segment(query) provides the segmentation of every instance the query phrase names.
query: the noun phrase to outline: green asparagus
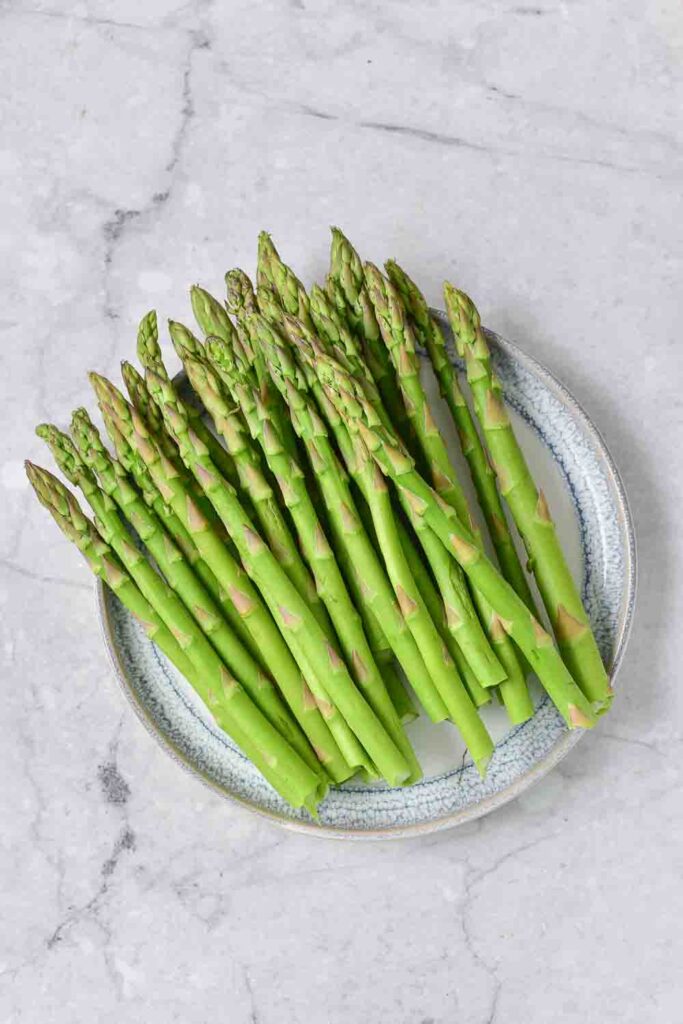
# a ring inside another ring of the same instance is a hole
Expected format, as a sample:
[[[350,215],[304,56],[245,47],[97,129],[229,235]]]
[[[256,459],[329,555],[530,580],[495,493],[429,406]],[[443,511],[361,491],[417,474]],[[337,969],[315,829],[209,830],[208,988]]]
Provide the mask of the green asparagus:
[[[325,704],[320,708],[296,664],[274,621],[241,565],[237,562],[200,511],[173,465],[165,458],[141,419],[111,382],[96,374],[91,374],[90,378],[100,404],[132,447],[144,461],[155,484],[190,534],[202,556],[212,568],[226,596],[242,619],[258,650],[266,652],[267,664],[270,674],[279,687],[287,704],[306,734],[318,757],[334,781],[341,782],[353,773],[341,754],[324,718],[334,715],[334,709]]]
[[[535,615],[536,610],[526,574],[519,558],[496,485],[494,473],[459,384],[456,370],[448,355],[445,339],[438,323],[431,314],[425,298],[404,270],[394,261],[388,261],[385,265],[388,276],[400,294],[411,315],[415,331],[429,355],[439,387],[440,394],[447,404],[458,433],[462,450],[468,464],[477,495],[503,574]]]
[[[414,337],[398,293],[373,264],[366,264],[365,270],[370,294],[384,341],[388,349],[402,389],[409,418],[426,465],[429,479],[437,492],[456,512],[461,521],[470,529],[479,547],[483,549],[483,542],[478,528],[473,520],[467,499],[453,467],[444,440],[432,415],[420,378]],[[489,604],[474,587],[472,595],[490,642],[484,641],[486,655],[494,658],[497,671],[494,675],[487,672],[488,665],[481,660],[482,646],[462,648],[479,681],[485,686],[500,683],[500,691],[511,719],[516,724],[525,721],[534,714],[521,661],[509,637],[501,630]]]
[[[106,530],[96,531],[82,513],[75,498],[55,477],[38,467],[28,464],[27,472],[37,494],[67,535],[75,541],[95,568],[95,551],[97,547],[97,533],[101,533],[104,544],[97,553],[101,574],[119,596],[133,600],[131,589],[126,587],[127,578],[132,578],[145,600],[177,642],[182,654],[193,667],[192,678],[199,689],[199,694],[210,709],[219,711],[228,731],[232,722],[237,726],[240,738],[249,737],[254,752],[259,751],[261,759],[281,776],[286,786],[287,799],[295,799],[298,806],[306,805],[314,812],[321,792],[321,776],[305,763],[262,713],[227,669],[200,629],[173,592],[149,565],[150,578],[139,568],[147,562],[143,555],[126,539],[108,538]],[[112,547],[123,566],[124,571],[109,557],[108,547]],[[159,620],[152,619],[153,632]]]
[[[354,678],[387,731],[406,758],[411,768],[410,781],[415,781],[421,774],[415,758],[387,692],[364,633],[360,617],[349,596],[331,548],[306,487],[304,475],[300,467],[287,453],[274,425],[256,392],[247,390],[235,380],[231,394],[243,411],[252,436],[259,444],[294,523],[302,549],[314,574],[318,591],[334,625],[344,656]],[[199,394],[219,429],[229,412],[227,404],[221,396],[216,377],[206,365],[188,360],[186,366],[195,391]],[[327,639],[334,640],[331,629]]]
[[[476,539],[455,513],[417,472],[413,461],[396,435],[387,430],[373,408],[342,366],[314,343],[303,348],[302,355],[318,373],[330,398],[359,434],[382,470],[402,490],[418,515],[424,516],[447,550],[461,565],[472,582],[484,595],[496,613],[502,629],[518,644],[569,727],[591,727],[595,720],[593,708],[571,676],[550,636],[476,543]]]
[[[609,706],[613,692],[577,588],[562,552],[544,494],[536,486],[513,430],[491,365],[490,352],[477,310],[468,296],[447,283],[444,290],[448,313],[459,353],[465,359],[468,380],[474,399],[475,411],[484,433],[502,494],[509,506],[528,553],[531,566],[561,651],[567,665],[588,698],[602,710]]]

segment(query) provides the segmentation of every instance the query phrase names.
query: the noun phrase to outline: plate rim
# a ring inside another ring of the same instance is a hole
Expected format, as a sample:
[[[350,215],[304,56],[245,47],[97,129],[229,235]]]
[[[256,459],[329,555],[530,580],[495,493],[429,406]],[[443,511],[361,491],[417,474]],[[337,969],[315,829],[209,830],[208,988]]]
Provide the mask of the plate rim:
[[[137,696],[129,681],[115,641],[104,582],[95,579],[96,602],[101,631],[119,687],[145,729],[168,755],[189,774],[227,801],[288,830],[320,838],[357,841],[413,838],[453,828],[489,814],[519,796],[553,769],[563,760],[585,734],[583,730],[567,731],[543,759],[503,789],[472,805],[431,820],[410,825],[398,825],[377,829],[353,829],[290,819],[276,812],[262,808],[226,789],[212,779],[198,766],[190,761],[170,739],[159,730],[151,713]],[[623,480],[604,438],[584,408],[562,382],[541,362],[521,349],[517,344],[485,327],[486,334],[503,351],[540,379],[569,407],[599,452],[614,490],[626,540],[625,563],[625,587],[626,599],[623,620],[616,641],[614,656],[610,670],[612,685],[621,667],[633,624],[637,586],[637,552],[635,526]],[[442,310],[430,309],[436,318],[447,327],[447,316]],[[173,381],[183,380],[185,376],[182,370]]]

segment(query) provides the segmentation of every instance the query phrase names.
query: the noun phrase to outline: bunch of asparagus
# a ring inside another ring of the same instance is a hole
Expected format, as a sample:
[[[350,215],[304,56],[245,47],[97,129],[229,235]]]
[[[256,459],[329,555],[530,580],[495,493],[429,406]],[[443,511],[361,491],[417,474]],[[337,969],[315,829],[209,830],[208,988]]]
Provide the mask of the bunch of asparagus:
[[[454,722],[482,776],[494,747],[478,711],[496,695],[516,725],[534,714],[526,680],[533,671],[570,728],[589,728],[609,704],[613,693],[577,590],[563,556],[544,495],[535,485],[510,423],[477,311],[468,296],[447,283],[444,296],[458,354],[464,361],[475,415],[467,404],[443,334],[418,288],[398,264],[365,265],[341,231],[333,228],[330,270],[324,286],[306,290],[264,232],[259,239],[256,289],[241,269],[227,272],[225,304],[195,286],[190,298],[202,341],[186,325],[169,321],[170,338],[198,402],[183,400],[163,363],[154,311],[139,326],[137,352],[144,374],[127,362],[121,367],[128,397],[98,373],[90,376],[112,450],[107,448],[85,408],[74,412],[69,435],[46,423],[37,428],[67,480],[81,491],[95,518],[86,517],[73,493],[47,471],[27,462],[29,482],[66,535],[201,697],[217,721],[285,800],[314,814],[328,787],[355,775],[407,786],[422,776],[404,727],[423,708],[432,721]],[[425,348],[463,450],[498,565],[491,559],[426,397],[417,346]],[[553,635],[542,624],[510,529],[505,504],[522,538]]]

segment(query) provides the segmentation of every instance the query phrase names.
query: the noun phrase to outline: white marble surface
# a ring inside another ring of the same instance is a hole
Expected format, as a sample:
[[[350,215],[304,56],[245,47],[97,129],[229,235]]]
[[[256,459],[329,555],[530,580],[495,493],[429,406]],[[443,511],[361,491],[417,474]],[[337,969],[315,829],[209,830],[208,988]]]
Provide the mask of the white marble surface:
[[[681,582],[681,337],[683,18],[678,0],[422,2],[238,2],[7,0],[0,4],[2,214],[0,569],[2,696],[0,876],[0,1022],[7,1024],[229,1021],[233,1024],[608,1024],[670,1024],[681,1019],[682,711],[680,664]],[[397,844],[342,845],[289,835],[234,809],[177,769],[141,729],[118,693],[99,635],[89,574],[32,500],[23,481],[22,459],[44,455],[31,429],[42,418],[64,422],[73,406],[89,400],[85,370],[112,372],[132,348],[136,318],[154,303],[164,315],[187,315],[186,286],[194,280],[219,289],[223,271],[237,262],[252,268],[256,231],[265,226],[307,280],[325,270],[328,223],[339,222],[367,255],[405,260],[436,301],[441,278],[452,275],[477,297],[489,325],[517,340],[560,375],[596,419],[622,469],[640,532],[641,581],[636,625],[612,715],[546,780],[502,812],[459,831]]]

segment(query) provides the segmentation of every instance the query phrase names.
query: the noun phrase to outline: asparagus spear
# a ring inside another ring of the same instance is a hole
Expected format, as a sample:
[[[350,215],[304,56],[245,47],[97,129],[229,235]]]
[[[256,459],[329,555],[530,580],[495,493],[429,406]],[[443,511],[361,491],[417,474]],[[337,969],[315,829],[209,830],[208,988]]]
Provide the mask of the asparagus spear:
[[[124,361],[121,365],[122,376],[131,401],[151,430],[159,434],[163,434],[163,421],[160,413],[147,389],[144,378],[131,363]],[[179,460],[177,450],[169,436],[165,434],[164,450],[167,457]],[[142,321],[147,327],[151,328],[152,317],[156,326],[156,311],[150,311]]]
[[[493,749],[493,744],[464,687],[453,662],[428,612],[410,571],[396,526],[384,477],[372,462],[367,460],[368,483],[364,494],[369,505],[374,527],[387,571],[406,623],[422,654],[431,680],[449,715],[457,725],[479,770],[484,773]],[[275,332],[261,321],[261,342],[272,369],[275,382],[290,394],[290,407],[298,419],[312,420],[311,410],[307,409],[297,385],[296,365],[279,343]],[[327,438],[321,423],[315,434]],[[363,458],[358,448],[353,454],[353,459]],[[303,436],[303,429],[294,420],[295,429]]]
[[[204,350],[213,367],[232,396],[240,405],[253,436],[263,444],[260,424],[268,422],[294,467],[300,467],[295,441],[291,443],[290,436],[295,437],[289,416],[285,416],[287,431],[282,428],[280,410],[288,408],[284,402],[276,407],[271,399],[273,390],[281,397],[274,387],[265,393],[251,367],[241,345],[226,346],[218,339],[209,339]],[[383,676],[402,721],[409,721],[416,717],[417,713],[403,685],[390,664],[393,656],[391,646],[382,631],[377,618],[363,598],[350,562],[347,549],[343,544],[336,553],[345,572],[347,585],[351,588],[375,659],[381,666]],[[231,271],[229,275],[244,289],[249,282],[242,271]],[[306,502],[314,504],[309,490],[302,487]],[[304,546],[303,536],[299,530],[300,542]]]
[[[382,333],[403,390],[407,410],[419,446],[423,454],[432,484],[444,500],[454,508],[461,521],[470,529],[479,547],[483,549],[482,537],[472,518],[467,499],[458,480],[443,438],[432,416],[419,376],[419,365],[414,338],[398,293],[392,284],[384,279],[378,269],[371,264],[365,264],[369,291]],[[533,706],[527,688],[524,671],[511,641],[501,629],[489,604],[474,587],[472,594],[492,646],[486,645],[489,656],[495,648],[497,668],[504,664],[505,680],[484,677],[478,660],[474,662],[469,649],[462,649],[483,686],[501,683],[501,694],[512,721],[517,724],[533,716]],[[479,657],[480,649],[474,648],[472,655]]]
[[[397,524],[405,554],[416,582],[431,616],[458,670],[475,705],[479,707],[489,702],[490,697],[465,658],[456,637],[468,632],[470,644],[482,644],[486,649],[486,641],[481,636],[481,628],[473,612],[471,600],[464,584],[464,579],[461,568],[449,558],[435,535],[411,513],[410,507],[402,502],[404,511],[415,531],[441,591],[440,597],[399,520]],[[357,342],[351,333],[344,319],[343,304],[336,305],[326,292],[315,285],[311,290],[311,315],[318,333],[318,338],[334,349],[342,351],[354,373],[363,383],[370,400],[386,422],[390,421],[369,368],[365,362]],[[346,429],[332,406],[328,402],[327,420],[332,425],[331,414],[336,418],[335,435],[340,446],[349,445]],[[528,716],[528,709],[523,702],[512,710],[511,716],[514,722]]]
[[[591,727],[596,720],[591,705],[572,678],[551,638],[482,550],[477,547],[475,538],[454,512],[416,471],[413,461],[398,438],[382,424],[373,408],[342,366],[313,343],[303,350],[302,355],[318,372],[330,398],[360,436],[385,474],[401,488],[417,513],[425,518],[451,555],[458,560],[470,579],[489,601],[506,633],[518,644],[569,727]]]
[[[493,689],[481,686],[449,627],[446,605],[453,610],[459,597],[461,584],[460,575],[453,575],[453,569],[460,571],[460,567],[443,551],[443,546],[431,529],[416,518],[411,522],[440,589],[435,584],[430,573],[423,563],[406,529],[400,531],[402,545],[413,576],[427,608],[476,708],[490,703]]]
[[[228,272],[225,276],[228,295],[225,307],[237,317],[236,327],[231,324],[231,329],[224,325],[220,330],[221,316],[218,330],[211,330],[217,323],[218,313],[211,317],[199,307],[198,298],[193,299],[193,306],[197,305],[195,315],[213,350],[212,361],[219,361],[223,356],[230,361],[233,352],[238,352],[240,359],[244,359],[249,371],[253,373],[256,382],[261,391],[263,401],[268,403],[272,414],[281,431],[289,453],[296,458],[296,441],[281,396],[273,386],[261,357],[254,349],[249,338],[244,318],[257,310],[256,296],[248,276],[238,268]],[[204,305],[214,310],[208,300],[204,300]],[[212,304],[217,301],[208,296]]]
[[[277,683],[286,701],[331,778],[336,782],[343,781],[353,773],[341,754],[322,713],[331,718],[335,710],[325,703],[319,708],[278,629],[248,577],[204,517],[188,492],[174,466],[166,460],[143,422],[112,383],[96,374],[91,374],[90,378],[101,406],[115,423],[130,445],[143,459],[155,484],[190,534],[202,556],[208,563],[243,621],[258,649],[267,653],[270,673]]]
[[[508,417],[498,383],[492,370],[489,349],[476,308],[469,297],[447,283],[444,289],[447,309],[459,354],[465,359],[468,379],[474,398],[475,410],[489,448],[501,491],[509,506],[518,529],[523,538],[540,592],[563,656],[570,670],[588,698],[605,711],[609,706],[613,692],[578,591],[563,555],[543,492],[537,489]]]
[[[465,674],[470,681],[470,693],[478,706],[487,702],[481,684],[494,685],[504,680],[506,673],[494,655],[482,630],[464,581],[462,573],[458,566],[450,564],[439,543],[435,543],[428,528],[424,528],[407,503],[402,501],[404,511],[415,530],[439,585],[446,606],[447,624],[473,671]],[[329,340],[342,346],[349,371],[354,373],[383,422],[391,428],[391,422],[375,383],[356,344],[335,318],[335,314],[318,292],[312,306],[312,316],[319,322],[329,351]],[[334,425],[336,439],[342,450],[347,452],[346,461],[361,489],[367,499],[368,483],[359,473],[358,466],[365,466],[365,459],[353,455],[354,442],[348,438],[348,431],[328,401],[326,415],[329,423]],[[286,319],[287,328],[294,342],[301,331],[291,319]],[[517,705],[513,710],[514,719],[520,722],[522,713],[529,718],[526,707]],[[325,400],[315,374],[313,388],[322,407]],[[453,654],[451,644],[446,645],[459,668],[463,664],[459,654]],[[410,553],[410,541],[405,535],[401,540],[405,552]],[[442,615],[436,622],[438,628]]]
[[[319,683],[323,682],[332,700],[356,735],[380,772],[391,785],[400,784],[410,775],[410,769],[405,759],[353,682],[345,664],[318,624],[310,609],[282,569],[276,557],[262,540],[242,507],[235,491],[218,473],[205,446],[193,431],[180,405],[167,402],[162,409],[167,427],[177,441],[184,461],[211,500],[237,547],[246,570],[261,591],[302,670],[312,669]]]
[[[284,301],[275,288],[268,284],[260,284],[257,290],[257,299],[258,311],[263,317],[276,325],[287,312]],[[306,300],[306,306],[301,302],[298,308],[308,310],[308,297],[302,287],[301,294]]]
[[[220,605],[224,615],[242,642],[262,668],[267,669],[263,653],[256,645],[243,620],[206,560],[201,555],[191,535],[179,517],[161,495],[144,462],[122,434],[113,418],[101,406],[101,411],[106,430],[121,463],[135,481],[146,503],[157,515],[216,602]],[[193,501],[221,539],[230,543],[224,528],[218,519],[210,503],[193,479],[187,473],[175,445],[166,433],[163,423],[155,430],[150,425],[160,414],[153,400],[148,396],[155,414],[151,419],[141,418],[166,458],[169,445],[177,458],[168,460],[178,474]],[[137,375],[148,394],[144,380],[131,365],[123,362],[124,379]],[[140,407],[133,402],[135,409],[140,413]]]
[[[262,470],[260,457],[246,429],[240,412],[223,400],[221,385],[197,351],[193,354],[180,343],[179,325],[172,325],[171,335],[195,392],[203,402],[235,465],[243,492],[250,497],[255,514],[267,542],[292,582],[311,609],[323,629],[332,637],[333,633],[330,621],[310,573],[300,554],[295,541],[274,497],[272,489]],[[213,392],[209,390],[208,379],[212,375]],[[206,397],[213,401],[212,406],[207,405]]]
[[[206,516],[211,519],[213,512],[210,505],[183,466],[176,446],[165,430],[162,417],[154,401],[147,388],[144,378],[131,363],[124,360],[121,364],[121,373],[132,404],[136,408],[149,429],[155,436],[165,456],[176,466],[183,476],[189,489],[193,491],[193,496]],[[140,332],[156,330],[156,312],[151,310],[141,321]]]
[[[230,344],[236,337],[236,330],[224,306],[207,291],[196,285],[191,288],[190,294],[192,308],[196,320],[201,330],[205,336],[215,336],[221,338]]]
[[[314,573],[318,590],[332,621],[348,666],[369,703],[411,767],[410,781],[416,781],[422,774],[383,682],[364,633],[360,617],[349,596],[335,558],[306,487],[304,475],[299,465],[288,456],[276,428],[255,392],[247,390],[234,383],[233,398],[244,412],[252,437],[259,443],[293,521],[304,553]],[[192,385],[222,433],[221,425],[229,413],[229,406],[222,397],[216,376],[207,365],[188,359],[186,366]],[[328,639],[334,640],[332,630],[327,630]]]
[[[415,550],[411,539],[399,518],[395,518],[395,526],[407,565],[431,618],[476,707],[487,703],[490,699],[464,657],[455,637],[466,633],[470,641],[488,647],[466,589],[459,566],[450,560],[432,531],[416,517],[407,503],[402,502],[404,511],[415,530],[442,592],[443,601],[436,591]],[[309,374],[308,383],[326,422],[332,431],[348,471],[359,488],[369,515],[372,534],[376,538],[371,506],[375,501],[375,470],[369,463],[365,450],[350,434],[334,406],[326,397],[315,374]],[[379,394],[357,348],[347,340],[350,367],[355,367],[375,408],[386,418]],[[286,329],[295,343],[300,333],[310,337],[301,323],[285,317]],[[385,501],[382,516],[393,516],[393,508]]]
[[[138,333],[137,354],[145,370],[152,370],[158,378],[163,379],[169,389],[175,389],[164,363],[158,339],[155,315],[154,320],[154,330],[145,329],[150,325],[143,319]],[[215,438],[202,421],[201,411],[183,403],[184,408],[193,425],[194,430],[211,453],[213,459],[223,476],[234,485],[238,485],[238,475],[231,458],[222,446]],[[156,403],[158,396],[152,395]],[[176,395],[176,401],[182,400]]]
[[[328,289],[338,304],[342,294],[345,301],[345,312],[357,336],[362,340],[365,358],[378,388],[385,406],[400,435],[412,450],[414,441],[412,428],[395,374],[386,349],[382,341],[380,329],[367,288],[362,262],[357,252],[339,228],[333,227],[330,262],[330,277],[332,284]]]
[[[312,326],[309,311],[309,301],[304,286],[291,269],[281,259],[268,233],[260,232],[258,243],[257,282],[259,292],[270,287],[279,297],[285,311],[296,316],[309,326]],[[257,294],[259,309],[261,306],[261,297]]]
[[[404,552],[414,578],[429,612],[476,706],[485,705],[490,699],[466,660],[456,639],[464,631],[470,633],[470,642],[487,644],[473,610],[460,567],[448,558],[438,540],[429,528],[413,515],[409,506],[402,502],[404,512],[415,530],[441,591],[440,597],[413,546],[411,539],[399,519],[397,525]],[[351,370],[362,384],[366,393],[384,421],[391,424],[377,387],[356,341],[351,334],[342,316],[322,289],[314,285],[311,291],[311,314],[318,333],[318,339],[329,350],[341,350]],[[368,486],[358,471],[364,461],[353,457],[353,442],[349,439],[348,432],[335,408],[325,397],[314,373],[312,388],[347,462],[348,467],[362,491]],[[288,331],[297,330],[297,326],[288,320]]]
[[[370,605],[365,601],[346,545],[341,544],[335,553],[354,598],[356,607],[360,613],[369,644],[376,662],[379,666],[397,712],[404,723],[418,717],[415,707],[394,668],[392,647]],[[272,422],[282,444],[295,465],[299,465],[296,445],[292,446],[282,433],[278,432],[278,423],[269,402],[264,401],[262,389],[258,395],[254,394],[250,380],[245,376],[236,362],[231,363],[219,360],[216,367],[222,378],[229,383],[232,395],[240,402],[250,424],[249,416],[257,405],[260,411],[256,415],[257,420],[264,422],[268,419]],[[321,516],[326,512],[315,477],[311,475],[310,464],[306,461],[303,471],[309,487],[301,487],[309,503],[320,508],[319,518],[323,527]],[[293,432],[288,414],[286,420],[288,432]]]
[[[183,465],[176,446],[165,430],[161,415],[148,389],[144,378],[131,363],[124,360],[121,364],[121,373],[132,404],[141,415],[148,428],[152,432],[166,457],[174,464],[184,480],[186,486],[203,513],[215,527],[220,535],[225,534],[210,504]],[[161,352],[158,341],[158,327],[156,311],[151,309],[139,322],[137,341],[138,350],[148,352],[149,358],[161,360]]]
[[[147,506],[155,513],[213,597],[222,605],[220,587],[213,573],[201,557],[194,542],[178,517],[164,500],[155,485],[143,461],[131,447],[118,429],[112,418],[103,412],[103,420],[107,434],[113,446],[118,460],[128,474],[133,479]],[[231,603],[227,602],[222,610],[232,609]]]
[[[75,543],[86,559],[92,571],[106,583],[131,613],[140,620],[147,634],[187,678],[212,712],[219,726],[233,738],[278,792],[295,807],[306,806],[313,815],[320,799],[324,795],[325,785],[318,771],[312,770],[278,733],[219,662],[207,643],[207,665],[200,665],[195,649],[197,638],[180,633],[168,626],[155,605],[147,599],[90,521],[83,514],[75,498],[53,475],[27,461],[26,472],[38,498],[51,514],[66,537]],[[170,602],[169,592],[164,594],[164,606]]]
[[[424,604],[425,622],[429,622],[429,631],[424,633],[441,642],[442,659],[449,671],[435,678],[434,671],[440,671],[441,662],[434,663],[426,656],[425,661],[449,712],[449,716],[459,728],[476,763],[485,767],[492,750],[490,739],[474,713],[474,708],[488,702],[486,692],[479,684],[455,639],[455,633],[460,637],[464,620],[459,617],[453,623],[454,607],[464,607],[468,595],[454,586],[455,574],[449,574],[447,560],[438,549],[438,541],[415,516],[415,529],[435,572],[437,582],[448,603],[451,619],[446,618],[446,630],[440,628],[444,615],[444,605],[437,599],[437,607],[430,606],[428,590],[423,579],[420,587],[417,574],[419,559],[406,532],[395,517],[386,483],[363,444],[343,428],[345,461],[354,479],[360,481],[362,492],[368,503],[375,531],[391,577],[412,584],[410,598]],[[464,691],[461,678],[470,680]],[[472,621],[478,626],[476,616],[472,613]],[[338,439],[343,432],[339,429],[335,433]],[[325,418],[331,423],[329,412]]]
[[[87,479],[86,468],[96,475],[103,492],[111,497],[138,535],[172,588],[178,595],[212,643],[228,668],[238,679],[264,714],[304,759],[316,767],[316,761],[305,736],[288,711],[269,676],[264,673],[225,621],[221,611],[154,514],[150,512],[128,479],[124,468],[110,456],[86,410],[80,409],[73,414],[71,429],[81,461],[76,465],[73,451],[64,452],[68,438],[51,428],[44,434],[57,458],[58,463],[72,483],[81,486],[96,515],[113,530],[121,528],[120,521],[103,508],[103,498],[91,479]]]
[[[305,674],[320,708],[325,717],[330,732],[343,759],[344,767],[338,770],[347,776],[351,773],[350,769],[359,766],[365,767],[372,773],[372,765],[353,733],[335,707],[329,700],[325,687],[310,668]],[[166,399],[170,402],[174,400],[175,393],[167,378],[153,376],[150,370],[148,376],[153,385],[150,390],[161,409]],[[259,621],[257,625],[259,633],[263,634],[265,621]],[[228,598],[232,598],[232,590],[227,586],[226,591]],[[287,669],[291,676],[291,665],[286,665]],[[252,621],[248,619],[245,625],[250,626]],[[263,608],[263,614],[267,617],[267,612]],[[297,699],[296,690],[292,698]]]
[[[237,677],[274,725],[306,760],[311,754],[308,744],[289,716],[269,677],[262,672],[228,627],[219,610],[174,543],[128,481],[125,470],[110,457],[86,411],[82,408],[73,415],[72,430],[77,444],[53,425],[41,424],[36,432],[48,444],[59,467],[70,482],[81,489],[111,543],[117,552],[121,544],[126,554],[130,545],[130,535],[116,512],[116,505],[134,528],[168,582],[202,630],[209,638],[226,665]],[[130,570],[143,592],[156,586],[155,572],[147,561],[136,559]]]
[[[431,315],[425,298],[404,270],[394,261],[387,261],[385,268],[390,279],[400,294],[411,316],[418,338],[427,351],[438,382],[440,394],[447,404],[457,429],[463,453],[467,461],[480,505],[498,558],[502,573],[525,602],[533,615],[537,614],[527,577],[520,561],[495,482],[495,476],[459,384],[456,370],[448,356],[446,344],[441,328]]]
[[[242,325],[244,340],[241,351],[248,357],[250,369],[249,378],[259,390],[260,400],[267,408],[282,437],[287,453],[294,459],[298,460],[300,456],[296,435],[293,429],[285,401],[270,377],[266,363],[261,354],[256,350],[249,336],[248,321]],[[228,366],[230,360],[225,358],[227,348],[223,348],[223,358],[216,353],[214,344],[209,342],[209,355],[221,376],[223,362]]]
[[[227,413],[216,425],[234,458],[244,489],[244,493],[252,497],[257,516],[272,548],[276,551],[291,580],[312,609],[320,625],[333,643],[336,639],[323,603],[274,500],[272,491],[261,470],[260,460],[253,449],[249,448],[241,417],[228,406]],[[328,725],[345,759],[350,765],[363,767],[370,777],[375,777],[376,773],[367,754],[344,719],[331,704],[323,683],[311,669],[307,674],[309,684],[320,704],[329,709]],[[190,372],[191,383],[201,383],[201,367],[205,366],[198,344],[189,344],[187,329],[179,330],[180,325],[172,325],[171,336],[179,356],[186,361],[186,370],[194,367],[195,379]],[[231,344],[216,336],[206,344],[217,346],[224,355],[236,348],[242,349],[236,337]],[[217,381],[217,387],[225,394],[225,386]]]
[[[169,319],[167,324],[170,338],[176,353],[182,361],[186,354],[201,356],[203,352],[203,345],[190,329],[180,322]]]
[[[239,319],[246,317],[257,311],[256,297],[250,279],[240,268],[234,268],[226,273],[225,278],[227,295],[226,306],[229,312]]]
[[[407,567],[445,648],[460,675],[475,706],[479,707],[489,702],[490,698],[470,667],[456,639],[464,631],[481,637],[481,628],[475,614],[458,565],[451,560],[430,528],[412,513],[409,503],[402,501],[402,506],[420,541],[441,591],[440,597],[413,546],[412,541],[399,517],[395,518],[392,530],[400,543]],[[327,424],[332,430],[348,470],[366,501],[373,533],[376,538],[374,523],[378,514],[387,519],[394,516],[394,511],[388,500],[380,513],[376,505],[376,469],[371,464],[365,447],[350,434],[334,406],[316,381],[312,389]],[[293,330],[291,323],[289,327],[295,339],[302,325]],[[377,398],[375,408],[381,408],[381,401]]]
[[[405,726],[416,719],[419,714],[418,710],[408,691],[396,667],[390,648],[385,652],[377,652],[374,648],[369,636],[368,640],[375,661],[380,670],[381,676],[390,699],[401,724]],[[419,767],[420,778],[422,774]]]
[[[256,318],[255,323],[265,352],[273,369],[273,378],[288,403],[295,430],[305,444],[310,464],[320,485],[334,538],[336,550],[348,552],[348,563],[354,568],[349,580],[353,579],[362,604],[372,609],[383,629],[410,683],[433,721],[441,721],[447,717],[447,710],[430,676],[418,646],[399,608],[390,582],[362,525],[345,474],[329,441],[325,427],[306,393],[305,381],[282,343],[283,339],[262,319]]]
[[[348,523],[352,525],[351,536],[363,545],[356,557],[364,566],[363,575],[367,581],[367,565],[376,564],[372,546],[363,530],[342,470],[329,443],[325,429],[306,393],[306,383],[283,344],[283,339],[264,320],[258,321],[260,340],[272,368],[275,381],[282,389],[289,403],[295,428],[308,445],[310,459],[323,490],[327,507],[337,523],[337,547],[341,549],[348,534]],[[400,604],[406,609],[404,620],[423,656],[427,672],[423,675],[414,675],[409,668],[407,674],[430,715],[440,721],[447,706],[432,678],[432,672],[446,687],[455,674],[447,654],[435,635],[417,594],[405,561],[394,527],[393,514],[385,502],[386,495],[373,469],[369,467],[369,478],[365,477],[365,493],[381,526],[373,522],[373,529],[379,529],[384,546],[382,552]],[[373,580],[373,589],[385,595],[388,581],[383,572]],[[355,477],[355,459],[347,454],[347,465]],[[335,437],[343,449],[343,435],[335,429]],[[379,615],[383,626],[391,620]],[[357,478],[364,479],[362,470]]]

